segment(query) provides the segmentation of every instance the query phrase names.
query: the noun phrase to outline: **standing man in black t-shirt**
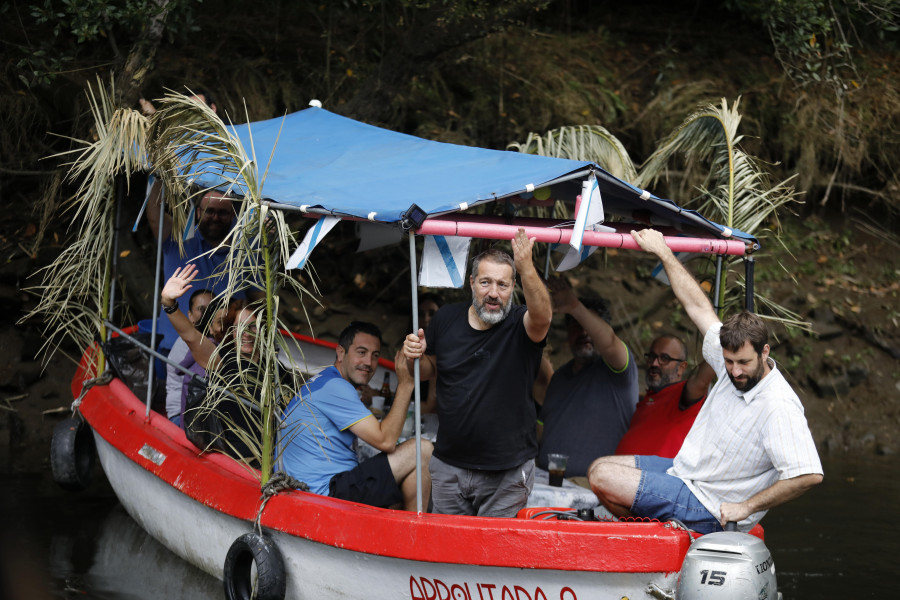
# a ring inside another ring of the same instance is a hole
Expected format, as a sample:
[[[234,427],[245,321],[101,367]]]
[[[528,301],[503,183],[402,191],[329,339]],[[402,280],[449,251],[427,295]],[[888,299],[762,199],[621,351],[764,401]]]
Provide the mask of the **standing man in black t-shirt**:
[[[537,453],[536,416],[531,394],[552,317],[550,297],[532,262],[533,239],[528,238],[522,227],[512,241],[513,257],[493,248],[474,258],[470,278],[473,302],[443,306],[433,318],[426,337],[424,330],[408,335],[404,343],[404,352],[411,370],[415,359],[420,359],[420,377],[424,380],[437,375],[437,399],[440,430],[430,463],[433,509],[435,513],[506,517],[513,517],[525,505],[533,485],[534,459]],[[512,306],[512,294],[518,269],[527,306]]]

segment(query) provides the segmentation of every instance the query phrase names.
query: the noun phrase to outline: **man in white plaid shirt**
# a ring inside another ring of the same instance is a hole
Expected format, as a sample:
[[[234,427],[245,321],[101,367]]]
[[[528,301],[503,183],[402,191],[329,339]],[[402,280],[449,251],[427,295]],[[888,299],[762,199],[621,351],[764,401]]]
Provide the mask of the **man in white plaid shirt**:
[[[703,352],[705,360],[716,370],[718,379],[674,460],[651,456],[613,456],[598,458],[587,472],[593,491],[608,509],[617,515],[680,520],[690,528],[703,533],[721,530],[726,522],[735,521],[743,532],[754,526],[768,510],[800,495],[823,480],[822,467],[799,400],[769,356],[768,332],[760,317],[744,311],[721,323],[704,291],[668,248],[660,232],[649,229],[631,233],[641,248],[660,257],[674,292],[699,330],[705,334]]]

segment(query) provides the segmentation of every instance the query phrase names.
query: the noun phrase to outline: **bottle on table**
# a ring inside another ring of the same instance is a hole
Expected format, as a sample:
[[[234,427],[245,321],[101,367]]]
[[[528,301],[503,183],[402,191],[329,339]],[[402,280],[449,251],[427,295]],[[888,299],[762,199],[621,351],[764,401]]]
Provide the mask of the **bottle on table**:
[[[384,397],[384,401],[385,405],[390,405],[392,398],[390,384],[390,373],[385,371],[383,382],[379,394]]]

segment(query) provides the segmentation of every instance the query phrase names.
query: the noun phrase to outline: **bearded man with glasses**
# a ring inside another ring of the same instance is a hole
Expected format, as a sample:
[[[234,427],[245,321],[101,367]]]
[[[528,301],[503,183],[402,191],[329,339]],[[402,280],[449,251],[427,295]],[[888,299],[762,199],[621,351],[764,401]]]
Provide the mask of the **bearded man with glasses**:
[[[635,409],[629,428],[620,441],[615,451],[615,455],[653,455],[669,458],[675,457],[703,404],[710,385],[715,377],[715,371],[704,361],[684,379],[688,370],[687,349],[683,341],[675,335],[661,335],[652,342],[649,353],[645,353],[647,390]]]
[[[166,212],[160,221],[159,207],[163,191],[161,186],[154,186],[150,194],[146,214],[148,222],[155,238],[160,234],[158,229],[162,228],[163,275],[165,282],[179,269],[183,269],[189,263],[197,266],[197,286],[212,290],[214,297],[227,287],[227,276],[222,267],[228,257],[229,247],[223,244],[235,221],[233,202],[237,199],[216,190],[206,191],[200,198],[196,211],[196,227],[189,231],[182,241],[183,255],[176,236],[183,236],[184,232],[173,232],[172,216]],[[157,331],[164,336],[159,346],[160,352],[167,353],[178,337],[167,318],[159,318]],[[178,299],[177,308],[186,313],[189,309],[187,295]],[[232,298],[245,298],[245,294],[240,292]]]

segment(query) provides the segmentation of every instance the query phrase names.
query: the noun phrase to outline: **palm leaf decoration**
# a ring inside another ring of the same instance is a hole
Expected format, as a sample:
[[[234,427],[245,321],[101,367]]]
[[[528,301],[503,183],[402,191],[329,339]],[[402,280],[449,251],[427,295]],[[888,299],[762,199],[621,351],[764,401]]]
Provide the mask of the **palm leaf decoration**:
[[[112,100],[115,96],[111,83],[108,93],[98,78],[96,89],[88,87],[88,97],[95,124],[93,141],[75,140],[77,148],[53,157],[72,158],[68,165],[68,180],[79,183],[76,193],[63,205],[65,210],[74,213],[71,222],[79,224],[74,241],[49,265],[40,272],[43,282],[29,290],[40,296],[38,304],[24,319],[38,318],[43,320],[45,343],[43,350],[46,360],[67,340],[81,348],[88,348],[95,339],[106,339],[104,320],[110,313],[111,267],[116,206],[115,177],[122,172],[128,178],[129,174],[147,169],[145,150],[149,125],[147,119],[137,111],[115,107]],[[92,357],[99,373],[104,367],[102,354],[94,353]]]
[[[607,129],[599,125],[577,125],[551,130],[542,135],[530,132],[523,143],[513,142],[507,145],[507,149],[514,149],[520,152],[576,160],[591,161],[601,165],[614,176],[630,182],[637,178],[636,168],[623,144]],[[554,206],[554,214],[562,218],[569,218],[568,209],[564,203],[557,201]],[[546,209],[537,208],[532,211],[535,216],[548,217]],[[549,245],[546,251],[548,255],[551,251]],[[549,256],[546,256],[547,264],[549,266]]]
[[[703,181],[697,188],[700,194],[686,204],[695,206],[700,213],[733,229],[738,229],[760,238],[776,234],[764,226],[770,219],[777,218],[777,212],[787,204],[796,200],[796,192],[790,184],[791,177],[773,185],[761,161],[745,152],[739,147],[742,137],[738,133],[741,117],[739,110],[740,97],[730,107],[723,97],[721,106],[707,105],[691,114],[663,140],[641,169],[637,185],[643,187],[652,186],[665,175],[669,164],[675,156],[681,156],[685,165],[685,178],[700,175]],[[755,295],[758,300],[775,314],[775,318],[790,326],[805,325],[798,315],[768,299]],[[727,307],[737,303],[739,296],[734,295],[727,299],[724,280],[728,271],[737,269],[738,260],[731,260],[721,275],[718,303],[721,317]],[[744,281],[738,280],[737,290],[744,288]]]
[[[66,339],[84,349],[97,338],[106,339],[104,321],[110,313],[110,289],[115,217],[114,177],[146,170],[151,163],[167,189],[167,205],[176,232],[184,228],[194,200],[208,191],[191,184],[184,170],[189,166],[198,167],[195,177],[214,172],[225,179],[228,190],[237,196],[237,224],[222,243],[228,246],[228,257],[219,273],[229,284],[216,300],[225,304],[240,290],[255,290],[262,299],[250,305],[257,318],[258,334],[254,336],[255,356],[260,358],[257,378],[241,367],[239,380],[228,381],[221,373],[211,372],[206,410],[217,414],[234,437],[249,448],[261,466],[263,483],[271,476],[276,414],[302,383],[302,375],[296,368],[279,369],[277,357],[302,355],[294,341],[279,334],[278,328],[287,328],[278,319],[279,289],[302,295],[310,294],[280,266],[296,241],[281,212],[267,208],[260,193],[266,175],[252,149],[248,152],[229,128],[203,104],[177,93],[166,97],[151,120],[133,110],[114,107],[112,87],[108,92],[98,81],[97,89],[89,88],[88,93],[95,122],[95,138],[91,141],[77,141],[78,148],[70,152],[69,179],[80,183],[76,194],[65,205],[79,225],[75,239],[52,264],[42,270],[42,283],[31,290],[42,296],[36,308],[24,318],[44,319],[47,357]],[[244,419],[233,419],[216,407],[236,395],[248,401],[239,404]],[[101,353],[93,368],[98,374],[105,369]],[[247,431],[237,420],[250,424],[252,431]]]
[[[614,135],[600,125],[564,127],[541,135],[531,132],[523,143],[512,143],[507,146],[522,152],[580,160],[589,160],[600,164],[613,175],[644,189],[650,188],[668,173],[668,166],[677,155],[683,158],[683,178],[688,181],[699,178],[698,196],[684,204],[693,206],[702,214],[733,229],[738,229],[761,238],[775,234],[765,226],[787,204],[796,200],[796,193],[789,183],[793,177],[772,185],[762,162],[742,150],[739,145],[742,138],[737,131],[742,117],[738,110],[740,98],[730,108],[723,98],[721,106],[707,105],[695,111],[668,135],[640,169],[636,169],[626,149]],[[810,327],[798,314],[756,293],[755,299],[785,325],[804,328]],[[736,294],[727,299],[724,281],[720,281],[720,315],[729,306],[737,303],[740,296]],[[736,270],[739,260],[732,260],[723,272],[723,280],[728,270]],[[737,278],[737,289],[742,290],[745,284],[741,278]]]
[[[287,379],[277,376],[281,371],[278,357],[296,355],[301,351],[295,340],[280,335],[278,329],[288,329],[278,318],[279,294],[281,290],[303,296],[312,294],[285,271],[283,264],[289,248],[296,246],[296,240],[281,211],[268,208],[261,193],[266,173],[253,148],[244,148],[239,138],[216,114],[203,104],[181,94],[169,94],[152,120],[150,155],[170,196],[177,199],[171,205],[175,230],[185,224],[194,198],[202,196],[209,188],[194,191],[191,182],[212,174],[225,181],[224,190],[237,196],[237,224],[222,243],[229,250],[220,275],[228,280],[227,288],[219,295],[219,301],[226,303],[240,291],[255,291],[261,299],[249,305],[256,317],[257,333],[254,337],[254,356],[258,358],[258,369],[242,369],[245,359],[235,350],[242,380],[229,382],[219,373],[211,373],[208,400],[210,410],[214,410],[217,403],[227,401],[229,392],[250,401],[240,404],[244,417],[260,434],[249,432],[220,411],[220,416],[238,439],[252,449],[260,463],[263,483],[271,476],[277,415],[302,384],[302,376],[296,368],[287,369],[291,376]],[[247,373],[258,371],[260,380],[253,380]],[[245,333],[240,325],[236,335]]]
[[[636,168],[623,144],[604,127],[597,125],[580,125],[578,126],[569,126],[549,131],[543,135],[530,132],[524,143],[511,142],[506,148],[525,153],[577,160],[591,161],[601,165],[615,177],[633,183],[637,178]]]

